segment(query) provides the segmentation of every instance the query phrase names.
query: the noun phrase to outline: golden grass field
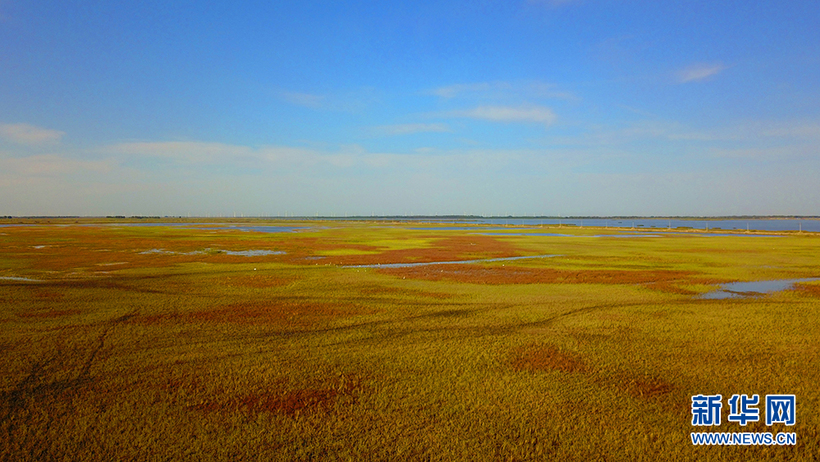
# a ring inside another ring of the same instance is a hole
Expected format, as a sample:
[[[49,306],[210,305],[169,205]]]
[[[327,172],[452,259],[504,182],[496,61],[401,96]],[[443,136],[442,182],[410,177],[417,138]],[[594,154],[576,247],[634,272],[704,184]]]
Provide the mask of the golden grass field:
[[[590,237],[615,230],[562,228],[571,237],[526,235],[557,230],[522,228],[518,236],[480,235],[481,230],[410,229],[419,225],[315,221],[289,224],[308,227],[296,233],[263,233],[205,227],[146,227],[43,221],[37,225],[0,227],[0,416],[0,453],[4,460],[736,460],[819,460],[820,452],[820,282],[801,283],[791,290],[742,299],[708,300],[697,297],[725,282],[820,277],[820,237],[815,234],[706,236],[685,233],[636,238]],[[766,425],[762,420],[744,427],[726,420],[728,397],[737,394],[796,394],[796,426]],[[796,432],[796,446],[693,446],[692,431]],[[719,393],[724,397],[723,423],[713,428],[692,427],[691,396]],[[400,267],[350,268],[359,265],[469,260],[540,255],[552,257],[478,263]],[[284,252],[260,256],[231,255],[225,252],[250,250]]]

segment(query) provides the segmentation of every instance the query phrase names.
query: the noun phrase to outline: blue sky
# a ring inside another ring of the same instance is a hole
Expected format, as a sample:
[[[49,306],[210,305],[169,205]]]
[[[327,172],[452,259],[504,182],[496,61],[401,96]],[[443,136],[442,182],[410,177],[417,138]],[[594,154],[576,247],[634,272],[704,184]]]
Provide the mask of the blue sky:
[[[820,214],[820,5],[815,1],[776,1],[506,0],[390,2],[276,2],[139,2],[0,0],[0,215],[343,215],[364,214],[595,215],[661,215]]]

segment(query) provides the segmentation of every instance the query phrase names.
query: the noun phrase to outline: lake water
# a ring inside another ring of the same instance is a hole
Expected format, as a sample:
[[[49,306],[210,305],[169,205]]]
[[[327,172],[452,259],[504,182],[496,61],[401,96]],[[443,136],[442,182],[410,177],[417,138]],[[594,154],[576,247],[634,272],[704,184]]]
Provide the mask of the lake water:
[[[207,224],[207,226],[197,227],[194,229],[209,230],[236,230],[248,232],[249,231],[267,233],[278,233],[295,232],[297,231],[311,229],[307,227],[291,226],[256,225],[221,225]]]
[[[178,252],[161,249],[150,249],[139,253],[144,255],[153,254],[176,255],[220,255],[241,256],[252,257],[257,256],[282,255],[287,253],[283,251],[263,250],[254,250],[236,251],[213,249],[209,249],[187,252]]]
[[[730,236],[733,237],[741,236],[754,237],[784,237],[784,235],[756,234],[734,233],[708,233],[686,232],[664,231],[654,231],[653,229],[652,233],[659,235],[684,235],[689,236],[712,237]]]
[[[435,265],[460,264],[469,264],[491,262],[509,261],[529,259],[546,258],[556,257],[560,255],[537,255],[535,256],[528,256],[510,257],[486,259],[467,260],[455,261],[423,262],[415,263],[397,263],[381,264],[359,265],[343,266],[343,268],[402,268]]]
[[[18,281],[23,282],[42,282],[41,280],[31,279],[32,278],[18,277],[4,276],[0,276],[0,280]]]
[[[629,238],[652,237],[661,237],[660,235],[651,233],[614,234],[584,235],[579,235],[556,233],[542,233],[536,232],[530,233],[514,232],[510,232],[498,231],[500,232],[486,233],[472,233],[472,234],[488,236],[540,236],[563,237],[590,238]]]
[[[241,256],[252,257],[257,256],[278,255],[282,255],[286,253],[283,251],[259,250],[233,251],[230,251],[226,250],[221,253],[233,256]]]
[[[209,223],[107,223],[91,224],[87,223],[77,224],[35,224],[31,223],[21,224],[0,224],[0,227],[31,226],[57,226],[61,227],[78,226],[88,226],[93,227],[97,226],[116,227],[172,227],[189,228],[203,230],[229,230],[252,231],[267,233],[273,233],[292,232],[304,230],[319,229],[315,227],[303,226],[254,225],[252,224],[231,224]]]
[[[250,224],[231,224],[209,223],[106,223],[105,226],[126,226],[130,227],[165,226],[189,228],[201,230],[228,230],[251,231],[267,233],[275,233],[292,232],[300,230],[310,229],[309,227],[299,226],[256,225]],[[90,226],[98,226],[96,225],[87,225]]]
[[[322,221],[365,221],[413,223],[423,224],[438,223],[443,225],[429,228],[443,230],[474,230],[467,225],[481,224],[495,226],[487,229],[502,229],[507,226],[519,226],[562,225],[580,227],[628,228],[658,230],[679,229],[709,230],[768,231],[793,231],[820,232],[820,219],[807,218],[799,219],[716,219],[712,220],[675,218],[671,219],[657,218],[610,218],[565,218],[477,218],[463,219],[455,218],[449,219],[402,217],[394,218],[323,218]],[[161,226],[194,227],[201,229],[233,229],[271,233],[303,231],[317,228],[309,226],[286,226],[203,222],[199,223],[144,223],[60,224],[54,226]],[[25,226],[47,226],[47,224],[10,224],[0,224],[0,227]],[[305,216],[302,220],[311,220]],[[429,229],[426,227],[413,229]]]
[[[717,219],[713,220],[697,219],[667,219],[655,218],[615,219],[597,218],[580,219],[574,218],[569,219],[539,218],[481,218],[460,220],[456,219],[439,221],[446,226],[440,226],[433,229],[470,229],[465,224],[476,224],[510,226],[518,226],[563,225],[580,227],[628,228],[657,230],[683,228],[681,229],[712,230],[788,231],[820,232],[820,220],[816,219]],[[414,222],[423,220],[399,219],[398,221]],[[436,222],[431,219],[426,221]]]
[[[717,299],[744,298],[752,296],[759,296],[778,291],[789,290],[796,283],[815,281],[820,280],[820,278],[804,278],[800,279],[790,279],[729,283],[720,285],[721,289],[701,295],[700,298],[705,299]]]
[[[541,236],[564,237],[587,237],[585,236],[578,236],[570,234],[554,233],[544,233],[536,232],[530,233],[514,232],[497,231],[499,232],[477,233],[471,233],[476,235],[491,236]]]

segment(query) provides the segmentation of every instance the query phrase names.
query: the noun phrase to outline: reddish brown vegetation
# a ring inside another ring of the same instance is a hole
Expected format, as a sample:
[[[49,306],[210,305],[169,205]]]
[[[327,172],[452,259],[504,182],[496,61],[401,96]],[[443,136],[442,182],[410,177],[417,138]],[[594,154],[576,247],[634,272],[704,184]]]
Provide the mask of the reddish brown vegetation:
[[[36,299],[43,300],[58,301],[63,299],[65,295],[61,292],[55,292],[57,291],[35,288],[32,290],[32,294]]]
[[[584,365],[582,361],[573,354],[563,351],[551,345],[536,344],[532,344],[517,348],[513,351],[511,363],[514,369],[519,371],[524,370],[537,371],[541,370],[552,371],[575,372],[584,370]]]
[[[71,226],[51,229],[35,228],[13,228],[13,236],[0,242],[0,252],[28,262],[30,267],[39,270],[64,271],[84,268],[89,271],[106,272],[135,268],[164,267],[187,262],[206,261],[218,263],[248,263],[283,260],[281,255],[257,256],[250,257],[213,253],[196,253],[206,249],[244,251],[249,250],[273,250],[279,243],[273,240],[237,238],[227,234],[211,234],[192,237],[170,229],[158,237],[136,235],[129,230],[125,231],[106,227],[84,226]],[[45,247],[34,248],[40,245]]]
[[[397,276],[428,280],[449,280],[459,282],[486,284],[566,283],[571,284],[583,283],[606,284],[633,284],[667,282],[682,279],[692,273],[682,271],[660,270],[656,271],[636,270],[563,270],[548,268],[531,268],[527,267],[471,264],[456,264],[452,265],[436,265],[400,268],[383,268],[378,270],[383,273]]]
[[[590,371],[578,355],[558,348],[552,345],[534,343],[516,348],[511,355],[511,366],[518,371],[555,371],[589,373],[593,378],[597,375],[594,370]],[[603,386],[616,388],[638,398],[653,398],[668,394],[673,391],[674,387],[671,383],[659,377],[648,374],[637,374],[626,372],[621,372],[613,375],[599,376],[593,379]]]
[[[302,411],[307,408],[327,410],[327,408],[340,393],[333,389],[302,389],[293,391],[282,396],[276,396],[269,393],[253,394],[243,397],[239,401],[237,406],[247,409],[252,412],[279,412],[287,414],[293,414]]]
[[[345,376],[332,386],[320,388],[307,388],[288,391],[279,390],[258,392],[225,400],[220,402],[213,401],[200,404],[193,407],[199,410],[211,412],[221,412],[244,411],[254,413],[266,412],[292,415],[312,411],[327,411],[335,401],[345,398],[351,404],[355,403],[363,390],[361,382],[357,377]]]
[[[820,297],[820,285],[812,284],[803,284],[799,283],[794,285],[795,290],[804,295],[815,297]]]

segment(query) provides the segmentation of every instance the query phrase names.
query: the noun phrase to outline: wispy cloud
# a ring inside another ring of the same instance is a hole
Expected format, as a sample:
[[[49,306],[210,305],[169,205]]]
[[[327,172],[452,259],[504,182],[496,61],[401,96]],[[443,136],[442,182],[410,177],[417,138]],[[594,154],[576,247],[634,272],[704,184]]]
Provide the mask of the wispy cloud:
[[[292,104],[313,108],[321,107],[326,98],[324,95],[319,95],[308,93],[283,91],[278,94],[280,98]]]
[[[784,137],[810,139],[820,141],[820,122],[814,121],[801,121],[791,123],[769,124],[769,127],[760,131],[760,135],[772,137]]]
[[[216,143],[185,141],[174,141],[170,142],[140,142],[122,143],[101,148],[104,152],[141,157],[163,158],[192,163],[207,163],[254,158],[254,150],[249,147]]]
[[[710,64],[700,63],[688,67],[677,72],[676,76],[678,83],[685,83],[701,81],[707,79],[720,73],[729,67],[721,63],[714,63]]]
[[[440,87],[429,91],[429,93],[443,98],[453,98],[466,93],[487,92],[492,90],[501,88],[505,89],[509,89],[509,84],[501,82],[491,83],[486,82],[482,83],[458,84]]]
[[[516,99],[549,98],[554,99],[577,100],[576,96],[568,92],[558,90],[555,85],[549,83],[537,81],[518,81],[514,82],[500,81],[484,82],[448,85],[430,90],[424,93],[437,96],[446,99],[460,98],[505,100]]]
[[[659,151],[642,151],[601,140],[597,144],[529,149],[418,149],[411,153],[374,152],[357,145],[318,148],[236,145],[196,141],[158,141],[116,144],[93,151],[18,157],[0,155],[0,209],[22,214],[90,214],[129,213],[152,214],[184,213],[189,206],[207,213],[229,213],[239,205],[266,213],[290,210],[313,213],[321,206],[322,214],[337,211],[390,213],[432,210],[442,214],[455,207],[459,212],[508,213],[509,207],[537,208],[545,194],[560,198],[564,212],[599,214],[612,213],[631,214],[635,204],[651,207],[645,213],[670,213],[668,207],[691,207],[691,213],[712,213],[698,209],[709,196],[721,198],[733,188],[704,189],[721,182],[729,171],[749,174],[739,182],[752,199],[770,200],[759,195],[757,178],[767,180],[773,167],[780,169],[771,184],[784,177],[795,183],[809,204],[816,202],[817,192],[810,187],[818,169],[813,142],[805,142],[795,147],[783,146],[779,139],[772,146],[688,143],[676,144],[676,156],[665,156],[666,145]],[[463,115],[501,122],[520,121],[543,123],[555,117],[546,108],[489,106],[465,111]],[[612,135],[618,140],[676,137],[687,133],[687,126],[661,123],[624,127],[626,133]],[[811,120],[780,126],[771,124],[772,136],[812,136],[816,127]],[[645,195],[645,184],[671,185],[664,195]],[[502,194],[486,189],[487,181],[502,181],[510,187]],[[443,196],[465,197],[463,201],[441,203]],[[783,204],[788,205],[790,198],[781,193]],[[124,211],[125,207],[138,207],[139,212]],[[582,139],[594,138],[595,133],[584,133]],[[273,206],[269,197],[283,198]],[[633,181],[645,177],[654,182]]]
[[[18,144],[34,146],[59,142],[65,133],[61,131],[43,128],[27,124],[21,123],[19,124],[0,124],[0,137],[8,141]]]
[[[91,160],[75,159],[55,154],[39,155],[18,158],[10,158],[0,159],[0,165],[5,173],[21,176],[49,177],[62,176],[77,173],[107,173],[116,165],[111,159]]]
[[[429,132],[451,132],[450,127],[446,124],[439,123],[429,124],[417,123],[415,124],[407,124],[387,125],[374,127],[373,131],[379,134],[392,136],[395,135],[404,135]]]
[[[382,99],[380,93],[377,88],[369,87],[363,87],[347,91],[343,91],[334,93],[322,94],[282,90],[275,91],[271,94],[276,98],[287,103],[299,106],[325,111],[355,113],[359,113],[376,104]]]
[[[508,106],[482,106],[467,110],[453,111],[447,114],[452,117],[460,117],[486,120],[494,122],[515,123],[541,123],[547,125],[554,123],[556,116],[553,111],[549,108],[541,106],[529,105],[531,106],[512,107]]]
[[[728,158],[752,160],[765,161],[776,161],[785,165],[800,159],[812,159],[815,153],[814,149],[804,146],[769,146],[765,147],[729,148],[712,148],[707,151],[711,156],[719,158]]]
[[[166,160],[178,163],[192,168],[205,167],[217,165],[232,168],[251,165],[252,170],[270,168],[298,169],[311,168],[318,166],[349,167],[356,165],[367,164],[373,155],[364,153],[363,148],[355,145],[342,147],[336,151],[318,150],[284,146],[265,146],[257,147],[208,142],[186,141],[176,141],[168,142],[161,141],[157,142],[135,142],[112,145],[101,148],[100,153],[146,160]]]

